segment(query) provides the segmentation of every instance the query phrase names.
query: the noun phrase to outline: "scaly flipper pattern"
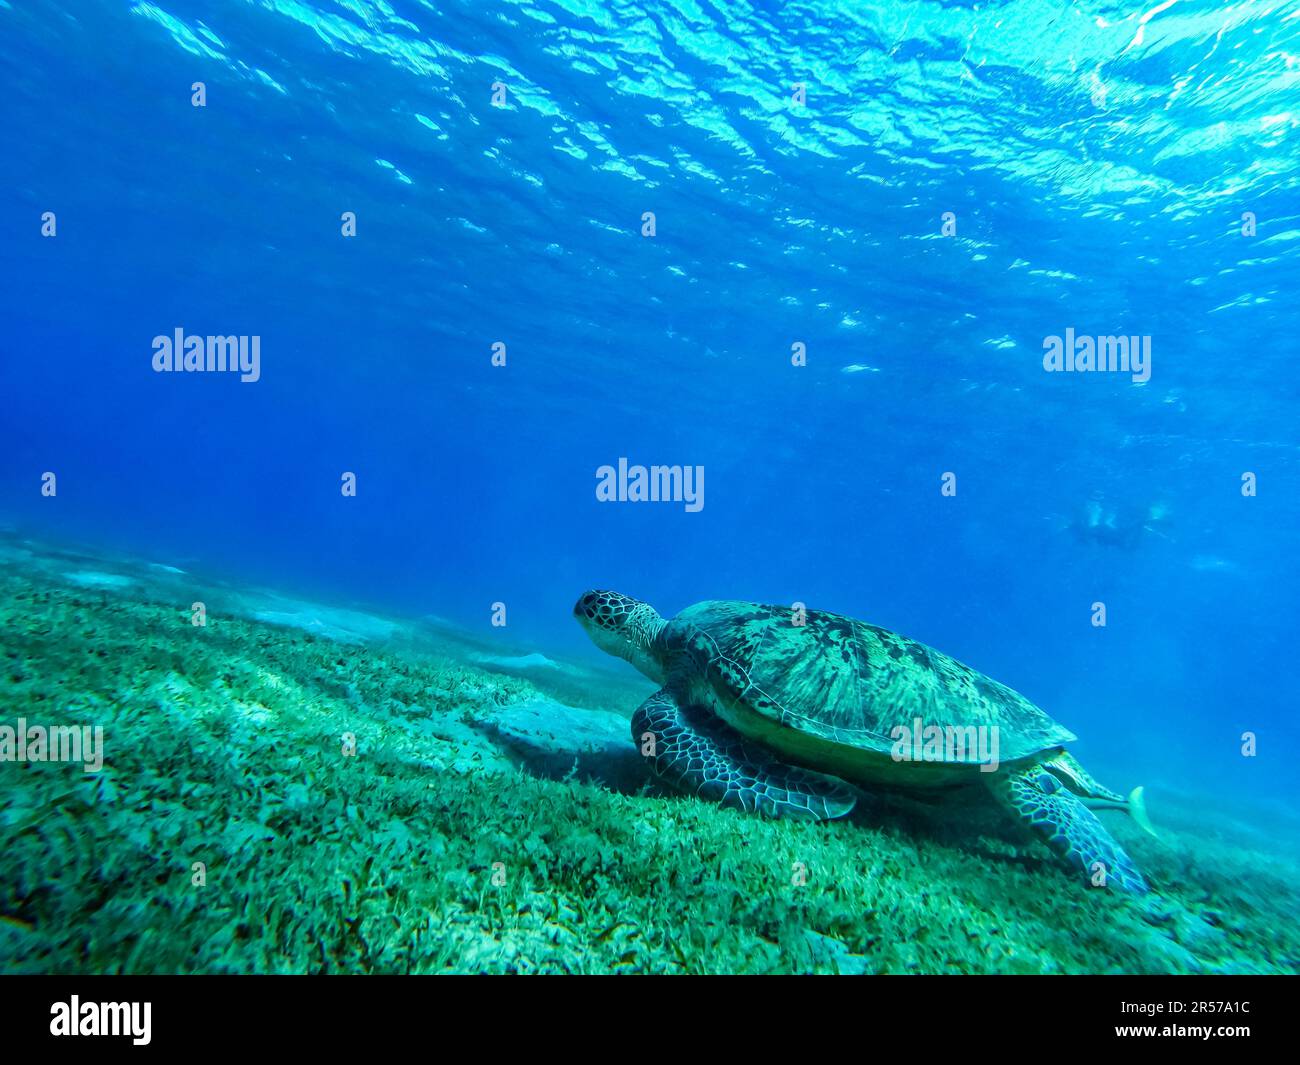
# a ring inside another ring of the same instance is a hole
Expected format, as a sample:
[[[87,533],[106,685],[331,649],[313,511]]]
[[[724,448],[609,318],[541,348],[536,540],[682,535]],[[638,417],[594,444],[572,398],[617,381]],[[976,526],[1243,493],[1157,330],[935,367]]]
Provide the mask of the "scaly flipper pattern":
[[[1034,829],[1058,855],[1083,872],[1091,883],[1115,887],[1138,894],[1148,891],[1146,883],[1130,859],[1097,818],[1080,800],[1070,793],[1053,773],[1039,765],[1017,772],[1001,771],[990,775],[988,783],[995,797]]]
[[[654,773],[664,782],[680,790],[733,807],[772,816],[819,820],[834,819],[850,812],[857,797],[849,786],[835,778],[782,763],[761,747],[745,741],[738,733],[705,711],[680,706],[667,690],[660,690],[639,707],[632,717],[632,736]]]

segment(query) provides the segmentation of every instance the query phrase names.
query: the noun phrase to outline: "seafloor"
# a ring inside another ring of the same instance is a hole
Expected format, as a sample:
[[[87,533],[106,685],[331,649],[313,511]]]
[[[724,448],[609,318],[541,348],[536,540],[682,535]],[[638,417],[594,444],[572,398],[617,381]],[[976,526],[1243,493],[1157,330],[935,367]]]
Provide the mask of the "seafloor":
[[[1278,841],[1300,838],[1294,813],[1231,817],[1205,797],[1152,787],[1147,801],[1163,835],[1154,841],[1117,814],[1107,816],[1156,889],[1150,903],[1088,890],[995,809],[884,796],[866,799],[849,819],[829,824],[768,821],[647,787],[625,720],[649,686],[629,674],[569,665],[519,647],[506,654],[433,618],[402,622],[198,578],[171,567],[36,544],[10,533],[0,538],[2,725],[102,725],[106,761],[98,774],[71,763],[0,762],[0,968],[7,972],[821,972],[866,973],[1295,972],[1300,966],[1300,861]],[[207,607],[206,626],[190,623],[196,600]]]

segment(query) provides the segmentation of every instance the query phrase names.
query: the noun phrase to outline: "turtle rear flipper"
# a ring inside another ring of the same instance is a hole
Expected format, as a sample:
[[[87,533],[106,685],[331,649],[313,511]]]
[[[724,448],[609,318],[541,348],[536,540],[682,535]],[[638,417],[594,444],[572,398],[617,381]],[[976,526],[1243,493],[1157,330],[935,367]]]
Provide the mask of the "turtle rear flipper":
[[[1058,855],[1082,871],[1095,886],[1113,886],[1138,894],[1147,893],[1147,885],[1131,860],[1090,809],[1078,798],[1071,794],[1054,774],[1042,766],[1035,765],[1019,772],[1001,772],[989,775],[988,785],[999,801],[1030,825]]]
[[[773,816],[820,820],[834,819],[850,812],[857,799],[852,789],[836,778],[782,763],[764,749],[746,741],[736,731],[699,708],[681,706],[665,688],[649,698],[633,713],[632,736],[653,772],[667,784],[684,791],[725,805]]]
[[[1135,822],[1153,837],[1160,838],[1147,814],[1143,787],[1139,786],[1133,789],[1127,798],[1101,784],[1068,752],[1063,751],[1055,757],[1040,764],[1056,775],[1069,788],[1084,799],[1085,803],[1092,809],[1105,808],[1121,810],[1131,815]]]

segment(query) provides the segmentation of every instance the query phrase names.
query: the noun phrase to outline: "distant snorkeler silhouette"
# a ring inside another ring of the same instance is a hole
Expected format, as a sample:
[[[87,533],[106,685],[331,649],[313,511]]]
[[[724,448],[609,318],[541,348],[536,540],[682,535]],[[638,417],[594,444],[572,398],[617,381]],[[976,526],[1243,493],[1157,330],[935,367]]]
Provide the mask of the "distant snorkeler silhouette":
[[[1080,542],[1134,551],[1148,536],[1158,536],[1165,539],[1170,538],[1166,530],[1172,521],[1167,507],[1163,504],[1152,504],[1140,513],[1134,510],[1118,511],[1109,507],[1099,499],[1093,498],[1088,501],[1068,527]]]

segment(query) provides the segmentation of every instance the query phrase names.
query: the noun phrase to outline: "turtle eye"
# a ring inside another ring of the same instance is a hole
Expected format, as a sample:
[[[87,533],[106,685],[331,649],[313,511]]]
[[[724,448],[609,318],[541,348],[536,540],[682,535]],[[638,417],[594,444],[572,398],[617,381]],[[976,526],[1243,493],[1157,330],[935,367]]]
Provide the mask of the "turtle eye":
[[[611,611],[605,596],[597,591],[590,591],[583,594],[574,606],[573,612],[575,616],[608,626],[611,620]]]

